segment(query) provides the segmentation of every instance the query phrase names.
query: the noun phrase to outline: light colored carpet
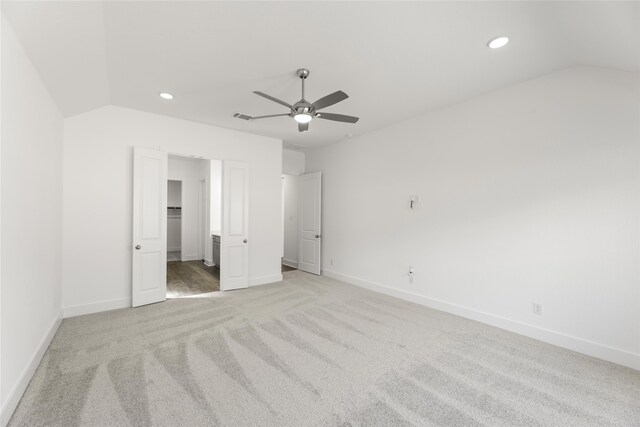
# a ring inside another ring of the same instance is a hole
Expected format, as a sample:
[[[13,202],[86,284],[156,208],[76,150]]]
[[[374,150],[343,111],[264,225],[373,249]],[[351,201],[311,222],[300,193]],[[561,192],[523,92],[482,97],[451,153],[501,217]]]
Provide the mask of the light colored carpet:
[[[11,421],[9,426],[90,426],[111,425],[160,426],[251,425],[274,426],[345,425],[555,425],[640,425],[640,373],[468,320],[360,289],[326,278],[295,271],[287,272],[282,283],[215,295],[206,299],[180,299],[135,309],[125,309],[64,320]]]

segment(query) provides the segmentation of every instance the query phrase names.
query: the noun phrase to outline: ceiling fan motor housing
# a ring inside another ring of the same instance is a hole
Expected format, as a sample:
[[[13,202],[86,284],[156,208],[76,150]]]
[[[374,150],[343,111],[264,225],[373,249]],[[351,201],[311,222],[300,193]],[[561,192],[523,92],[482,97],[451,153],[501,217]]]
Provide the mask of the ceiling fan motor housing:
[[[292,116],[296,115],[297,114],[307,114],[313,116],[315,116],[315,110],[312,105],[312,104],[303,99],[293,105],[293,108],[291,112]]]

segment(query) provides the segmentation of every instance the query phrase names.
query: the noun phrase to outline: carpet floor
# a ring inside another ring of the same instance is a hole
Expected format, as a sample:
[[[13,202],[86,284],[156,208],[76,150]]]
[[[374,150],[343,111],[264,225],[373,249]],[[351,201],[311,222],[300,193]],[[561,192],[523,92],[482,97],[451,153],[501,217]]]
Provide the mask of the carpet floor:
[[[640,373],[469,320],[364,290],[327,278],[291,270],[281,283],[225,293],[202,299],[177,299],[154,305],[65,319],[8,425],[13,426],[206,426],[210,425],[251,426],[375,425],[386,426],[425,425],[486,426],[545,425],[640,425]]]

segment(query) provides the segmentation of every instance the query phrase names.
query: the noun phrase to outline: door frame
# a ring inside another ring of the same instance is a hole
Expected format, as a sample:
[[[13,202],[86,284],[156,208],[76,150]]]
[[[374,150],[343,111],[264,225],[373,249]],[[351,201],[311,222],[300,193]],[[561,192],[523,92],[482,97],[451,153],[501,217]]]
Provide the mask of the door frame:
[[[202,179],[198,181],[199,190],[198,199],[198,236],[199,234],[198,243],[198,256],[201,260],[205,261],[206,248],[205,247],[204,238],[206,226],[205,219],[205,207],[207,199],[206,196],[206,179]]]

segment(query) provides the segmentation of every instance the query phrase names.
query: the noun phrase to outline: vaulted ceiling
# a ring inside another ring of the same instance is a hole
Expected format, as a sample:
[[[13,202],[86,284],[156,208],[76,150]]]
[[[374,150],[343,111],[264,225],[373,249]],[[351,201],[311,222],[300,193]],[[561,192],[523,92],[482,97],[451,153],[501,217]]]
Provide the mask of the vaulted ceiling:
[[[307,149],[341,140],[350,134],[358,135],[454,103],[572,65],[589,65],[640,72],[640,3],[631,2],[169,2],[14,2],[2,1],[2,9],[65,116],[71,116],[110,104],[280,138],[289,147]],[[289,116],[251,122],[233,118],[236,111],[251,115],[286,113],[286,108],[251,93],[256,89],[291,103],[300,99],[300,83],[294,72],[303,66],[311,70],[305,97],[311,102],[338,89],[346,92],[350,98],[325,110],[361,117],[356,125],[314,119],[307,133],[299,133],[295,122]],[[488,50],[486,42],[497,35],[509,35],[510,43],[502,49]],[[170,102],[157,95],[165,90],[176,97]]]

